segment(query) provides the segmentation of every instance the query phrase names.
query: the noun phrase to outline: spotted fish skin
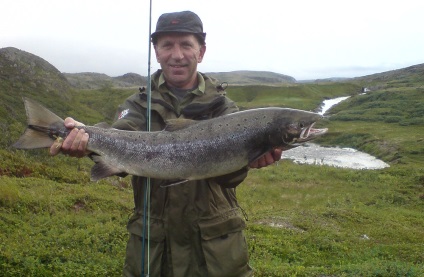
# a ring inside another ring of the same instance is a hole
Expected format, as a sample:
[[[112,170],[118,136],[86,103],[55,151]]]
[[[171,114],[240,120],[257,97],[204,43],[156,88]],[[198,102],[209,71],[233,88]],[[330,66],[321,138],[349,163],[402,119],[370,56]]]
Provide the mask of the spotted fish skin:
[[[89,134],[87,149],[93,153],[91,157],[95,163],[91,171],[91,179],[95,181],[106,177],[123,173],[160,179],[173,180],[192,180],[203,179],[220,176],[234,172],[244,167],[272,149],[279,147],[287,149],[325,134],[328,129],[317,129],[313,128],[314,123],[322,118],[320,114],[301,110],[273,107],[242,111],[203,121],[181,120],[173,120],[169,122],[165,130],[156,132],[127,131],[97,126],[78,126]],[[24,101],[28,119],[28,126],[23,135],[13,146],[20,149],[49,148],[57,137],[65,138],[70,131],[64,127],[63,120],[49,110],[26,97]]]

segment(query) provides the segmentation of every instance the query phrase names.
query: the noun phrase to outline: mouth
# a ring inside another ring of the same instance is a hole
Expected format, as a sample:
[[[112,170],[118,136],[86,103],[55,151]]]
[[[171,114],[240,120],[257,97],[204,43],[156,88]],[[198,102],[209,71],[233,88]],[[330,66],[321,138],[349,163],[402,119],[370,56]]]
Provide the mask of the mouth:
[[[169,71],[169,73],[175,75],[182,75],[186,73],[187,67],[185,64],[170,64],[168,65]]]
[[[188,65],[180,64],[171,64],[169,65],[171,68],[178,69],[183,68],[187,66]]]
[[[328,128],[319,129],[313,128],[313,127],[315,123],[312,123],[312,124],[302,129],[299,138],[295,141],[298,143],[306,142],[324,134],[328,131]]]

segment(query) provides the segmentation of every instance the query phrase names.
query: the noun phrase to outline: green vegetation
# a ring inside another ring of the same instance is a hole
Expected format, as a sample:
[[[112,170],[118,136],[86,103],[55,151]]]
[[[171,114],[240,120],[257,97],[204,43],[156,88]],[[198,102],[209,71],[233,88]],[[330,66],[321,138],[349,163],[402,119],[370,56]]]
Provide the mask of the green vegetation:
[[[353,95],[361,93],[361,88],[359,85],[346,83],[327,83],[325,84],[295,84],[284,86],[268,86],[264,85],[240,86],[230,86],[227,90],[230,98],[237,102],[237,103],[241,109],[245,109],[258,107],[275,106],[294,108],[306,110],[315,110],[322,102],[326,98],[332,98],[340,96]]]
[[[288,162],[283,162],[276,166],[258,170],[251,174],[239,191],[242,206],[250,217],[247,232],[252,262],[259,276],[422,276],[424,257],[423,247],[424,201],[423,170],[419,168],[392,168],[376,171],[361,171],[319,166],[301,166]]]
[[[88,183],[87,180],[79,184],[57,182],[39,178],[13,178],[2,175],[0,190],[1,199],[0,226],[2,234],[0,241],[1,254],[0,259],[1,276],[120,276],[121,272],[127,236],[125,226],[132,207],[131,198],[131,191],[126,183]]]
[[[396,123],[402,126],[415,125],[424,126],[424,89],[408,88],[403,89],[397,89],[378,91],[368,95],[360,95],[353,97],[347,101],[335,107],[332,112],[337,113],[330,119],[340,121],[353,121],[358,120],[372,122]]]
[[[342,83],[298,84],[281,87],[255,86],[229,86],[227,94],[243,108],[278,106],[314,110],[323,99],[349,95],[353,97],[329,111],[334,115],[318,124],[330,128],[329,134],[320,140],[319,144],[358,148],[389,162],[392,167],[381,170],[353,170],[311,165],[298,165],[286,160],[261,170],[251,170],[247,179],[238,189],[240,204],[249,218],[246,231],[252,263],[257,276],[424,276],[424,123],[424,95],[419,78],[403,78],[400,83],[393,79],[369,80],[376,89],[366,95],[358,95],[365,84],[363,80]],[[122,268],[127,237],[126,223],[133,207],[133,197],[128,178],[111,178],[95,183],[89,181],[90,160],[69,158],[64,156],[49,157],[46,150],[18,151],[10,147],[25,128],[25,115],[21,96],[28,96],[41,102],[61,116],[71,116],[89,125],[102,121],[112,122],[116,107],[135,90],[107,87],[97,90],[85,90],[69,91],[65,94],[46,92],[41,85],[31,89],[0,79],[0,147],[0,276],[120,276]]]

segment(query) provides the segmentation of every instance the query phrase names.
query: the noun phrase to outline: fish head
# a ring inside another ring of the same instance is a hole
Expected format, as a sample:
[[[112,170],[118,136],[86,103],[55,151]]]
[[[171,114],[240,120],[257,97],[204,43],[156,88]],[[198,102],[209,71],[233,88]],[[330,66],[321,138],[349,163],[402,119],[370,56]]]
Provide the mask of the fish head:
[[[290,110],[288,115],[283,120],[282,136],[283,146],[287,148],[292,148],[298,146],[303,143],[317,138],[328,132],[328,128],[313,128],[316,122],[323,118],[323,116],[316,113],[299,110]]]

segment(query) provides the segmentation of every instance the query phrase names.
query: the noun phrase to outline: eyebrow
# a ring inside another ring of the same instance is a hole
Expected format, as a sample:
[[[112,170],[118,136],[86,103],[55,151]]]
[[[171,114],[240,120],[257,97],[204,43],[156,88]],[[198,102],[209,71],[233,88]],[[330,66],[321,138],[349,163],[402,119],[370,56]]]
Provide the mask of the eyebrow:
[[[186,45],[195,46],[195,43],[189,39],[184,39],[178,42],[178,43],[182,45]],[[170,39],[164,39],[163,41],[159,43],[158,41],[158,45],[164,46],[172,44],[174,44],[174,40]]]

